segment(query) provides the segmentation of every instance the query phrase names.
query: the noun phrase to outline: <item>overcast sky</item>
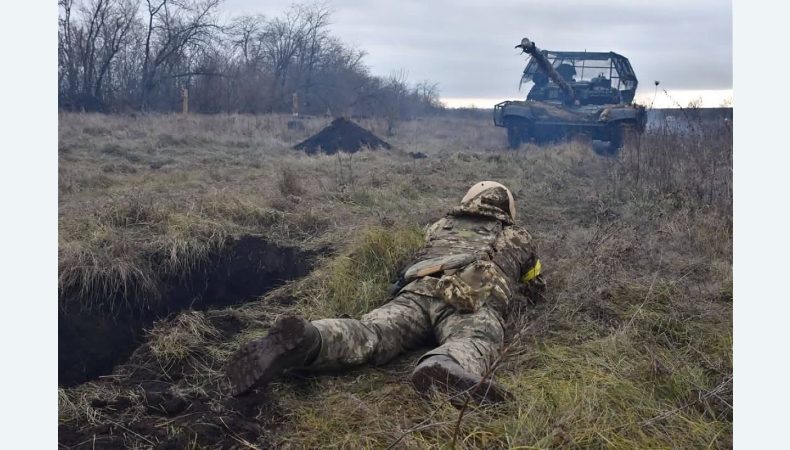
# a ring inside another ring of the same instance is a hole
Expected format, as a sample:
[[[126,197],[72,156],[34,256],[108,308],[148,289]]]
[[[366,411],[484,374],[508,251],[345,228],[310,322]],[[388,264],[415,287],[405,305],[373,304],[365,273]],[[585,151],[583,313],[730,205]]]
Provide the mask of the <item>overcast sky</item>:
[[[707,106],[715,106],[725,98],[732,96],[732,6],[729,0],[627,0],[604,1],[582,0],[421,0],[329,0],[328,4],[332,11],[331,31],[345,42],[368,52],[365,61],[375,75],[387,75],[397,70],[406,70],[410,82],[429,80],[438,83],[441,97],[450,104],[482,103],[522,97],[526,94],[518,91],[518,82],[527,58],[513,47],[524,37],[529,37],[542,49],[565,50],[614,51],[629,57],[640,82],[638,94],[642,99],[652,99],[655,79],[683,105],[693,97],[702,96]],[[226,15],[252,14],[279,15],[293,2],[286,0],[227,0],[222,7]],[[657,106],[671,101],[659,92]]]

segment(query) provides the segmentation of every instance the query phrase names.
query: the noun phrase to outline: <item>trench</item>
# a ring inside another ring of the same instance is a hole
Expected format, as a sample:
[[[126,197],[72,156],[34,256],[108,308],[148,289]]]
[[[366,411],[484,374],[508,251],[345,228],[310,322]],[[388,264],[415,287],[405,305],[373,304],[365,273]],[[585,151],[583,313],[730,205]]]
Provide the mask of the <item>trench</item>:
[[[110,374],[116,365],[126,361],[132,353],[143,341],[145,332],[154,322],[187,309],[203,310],[240,304],[254,299],[290,280],[309,274],[315,254],[295,247],[280,246],[257,236],[246,236],[237,239],[206,259],[204,263],[184,276],[163,280],[162,299],[155,307],[142,311],[124,311],[111,315],[106,313],[85,311],[59,311],[58,324],[58,358],[59,372],[58,381],[60,386],[71,386]]]

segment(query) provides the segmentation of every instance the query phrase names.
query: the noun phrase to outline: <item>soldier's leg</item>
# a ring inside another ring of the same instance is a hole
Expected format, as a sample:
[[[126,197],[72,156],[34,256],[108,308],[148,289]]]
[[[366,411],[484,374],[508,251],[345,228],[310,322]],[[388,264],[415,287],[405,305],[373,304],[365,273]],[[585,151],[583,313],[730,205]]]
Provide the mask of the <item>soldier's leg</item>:
[[[424,355],[422,359],[437,355],[443,355],[451,358],[467,371],[473,374],[483,376],[500,352],[504,337],[503,323],[500,314],[490,307],[485,305],[477,311],[473,313],[464,314],[456,312],[447,313],[444,309],[440,310],[435,325],[436,338],[440,346]]]
[[[349,319],[325,319],[311,322],[319,331],[322,341],[318,356],[305,369],[314,370],[335,369],[359,365],[364,363],[383,364],[406,350],[418,347],[431,339],[433,333],[429,313],[431,298],[409,293],[402,293],[386,304],[364,315],[361,320]]]
[[[499,354],[503,339],[503,328],[499,314],[486,305],[475,313],[463,314],[456,312],[452,307],[434,302],[432,312],[436,337],[441,345],[423,356],[412,374],[412,381],[419,392],[426,393],[434,389],[450,394],[451,403],[457,406],[463,405],[468,395],[477,402],[498,402],[505,401],[512,397],[509,393],[490,378],[483,378],[490,366]]]

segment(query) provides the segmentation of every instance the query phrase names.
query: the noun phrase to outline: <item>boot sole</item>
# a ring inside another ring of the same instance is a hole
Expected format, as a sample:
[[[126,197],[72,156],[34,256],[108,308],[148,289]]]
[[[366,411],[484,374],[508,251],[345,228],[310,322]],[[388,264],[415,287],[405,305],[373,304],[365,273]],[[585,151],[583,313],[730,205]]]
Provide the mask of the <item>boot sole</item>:
[[[444,393],[452,395],[451,402],[454,406],[459,407],[463,405],[467,395],[471,395],[473,400],[478,404],[487,403],[500,403],[508,400],[509,396],[491,380],[487,379],[481,383],[479,378],[475,378],[454,372],[438,364],[422,367],[413,374],[412,382],[416,390],[423,395],[428,395],[432,388]],[[465,395],[457,395],[465,391]],[[479,384],[481,385],[474,389]]]
[[[246,392],[256,385],[265,386],[287,368],[278,363],[282,358],[295,349],[303,342],[305,333],[305,321],[297,317],[286,317],[274,323],[267,336],[245,344],[232,356],[226,366],[226,374],[231,383],[231,394],[236,396]]]

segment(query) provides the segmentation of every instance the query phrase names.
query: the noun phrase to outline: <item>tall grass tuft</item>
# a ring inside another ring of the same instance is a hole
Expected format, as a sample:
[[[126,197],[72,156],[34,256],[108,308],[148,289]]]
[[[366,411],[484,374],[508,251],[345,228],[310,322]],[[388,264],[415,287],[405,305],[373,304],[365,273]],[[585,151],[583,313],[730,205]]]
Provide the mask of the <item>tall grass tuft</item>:
[[[389,229],[378,226],[374,226],[363,230],[351,245],[348,252],[333,259],[325,266],[303,294],[307,298],[308,314],[320,317],[333,317],[345,315],[356,318],[387,301],[389,285],[393,282],[397,272],[423,243],[423,234],[418,227],[401,225]]]
[[[732,215],[732,204],[733,130],[731,122],[723,120],[717,121],[703,121],[696,115],[689,115],[687,126],[679,128],[664,124],[648,130],[640,136],[632,136],[619,157],[619,163],[611,174],[620,195],[638,194],[653,202],[670,202],[677,206],[690,206],[714,208],[727,216]]]

